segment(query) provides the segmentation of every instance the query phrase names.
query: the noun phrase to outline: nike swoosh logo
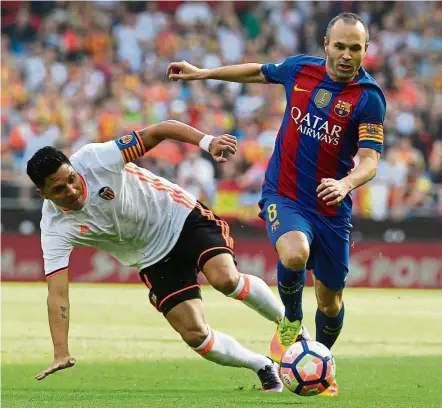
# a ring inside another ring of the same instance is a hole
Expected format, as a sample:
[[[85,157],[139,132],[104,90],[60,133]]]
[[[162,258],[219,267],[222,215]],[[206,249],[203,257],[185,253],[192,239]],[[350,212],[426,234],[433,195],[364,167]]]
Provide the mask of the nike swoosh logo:
[[[306,90],[306,89],[299,88],[297,84],[295,84],[294,89],[294,91],[303,92],[310,92],[308,93],[312,92],[310,90]]]
[[[300,291],[304,286],[303,284],[299,283],[293,286],[289,287],[286,286],[281,283],[279,283],[279,288],[282,293],[292,295]]]

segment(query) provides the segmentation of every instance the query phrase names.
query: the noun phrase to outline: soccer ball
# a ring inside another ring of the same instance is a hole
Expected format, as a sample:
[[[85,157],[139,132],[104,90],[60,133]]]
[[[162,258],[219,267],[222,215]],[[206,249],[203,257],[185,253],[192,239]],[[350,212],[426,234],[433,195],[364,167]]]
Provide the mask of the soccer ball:
[[[321,343],[314,341],[301,340],[290,346],[282,356],[280,366],[280,376],[283,382],[290,391],[302,396],[313,396],[319,394],[324,391],[330,386],[334,379],[336,374],[336,368],[334,360],[329,349]]]

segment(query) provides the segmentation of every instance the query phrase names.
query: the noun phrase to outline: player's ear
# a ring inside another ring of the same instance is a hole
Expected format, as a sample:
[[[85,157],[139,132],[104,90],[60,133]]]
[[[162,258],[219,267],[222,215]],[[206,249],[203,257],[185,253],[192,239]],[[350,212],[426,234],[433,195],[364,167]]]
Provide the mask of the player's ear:
[[[36,190],[36,191],[39,196],[44,199],[46,199],[46,197],[42,190],[41,191],[38,187]]]
[[[327,36],[324,36],[324,49],[327,55],[327,48],[329,44],[329,38],[328,40]]]
[[[367,51],[369,44],[367,41],[365,44],[365,53]]]

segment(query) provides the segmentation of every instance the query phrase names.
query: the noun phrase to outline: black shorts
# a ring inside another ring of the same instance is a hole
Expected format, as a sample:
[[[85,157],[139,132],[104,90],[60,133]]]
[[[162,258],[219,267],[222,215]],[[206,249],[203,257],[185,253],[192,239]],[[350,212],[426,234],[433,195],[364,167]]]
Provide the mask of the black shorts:
[[[175,306],[184,301],[197,298],[201,299],[201,293],[197,277],[198,273],[207,261],[218,254],[229,253],[234,257],[233,248],[233,240],[230,236],[228,224],[198,201],[195,208],[191,211],[186,220],[177,242],[170,252],[160,261],[155,264],[140,270],[140,278],[150,290],[149,299],[156,309],[165,315]]]

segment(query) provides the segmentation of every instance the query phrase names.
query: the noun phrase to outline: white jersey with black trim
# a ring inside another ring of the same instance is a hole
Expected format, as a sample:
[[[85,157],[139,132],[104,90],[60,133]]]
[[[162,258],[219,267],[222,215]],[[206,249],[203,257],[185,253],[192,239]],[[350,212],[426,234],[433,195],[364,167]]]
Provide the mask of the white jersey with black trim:
[[[70,159],[72,166],[80,175],[86,197],[84,207],[78,211],[66,211],[47,200],[43,203],[41,225],[41,240],[44,259],[45,275],[49,276],[68,267],[70,253],[75,246],[90,246],[107,252],[124,265],[141,269],[159,261],[172,249],[178,239],[186,218],[195,206],[196,198],[177,185],[131,163],[126,163],[144,153],[139,144],[143,143],[139,139],[132,143],[136,133],[109,142],[88,144],[73,155]],[[139,148],[139,154],[134,148]]]

